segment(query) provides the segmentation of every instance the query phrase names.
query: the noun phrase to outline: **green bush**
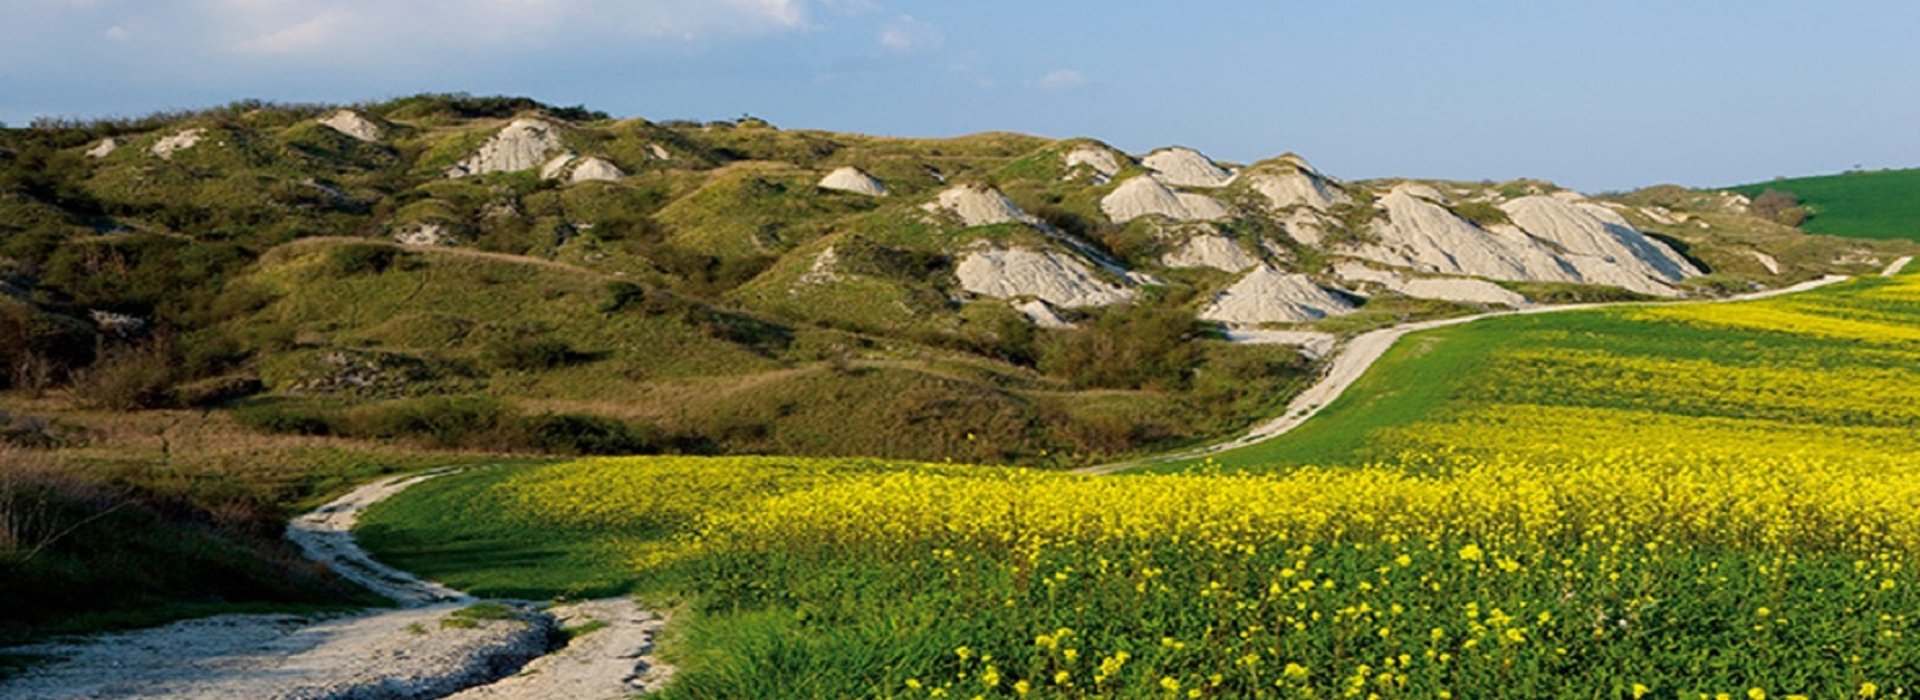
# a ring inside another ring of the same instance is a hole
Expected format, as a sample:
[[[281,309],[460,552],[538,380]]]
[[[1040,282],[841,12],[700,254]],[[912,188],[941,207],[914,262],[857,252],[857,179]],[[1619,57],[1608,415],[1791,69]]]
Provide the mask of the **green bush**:
[[[1498,206],[1489,202],[1481,201],[1465,201],[1457,204],[1452,207],[1455,214],[1484,228],[1496,225],[1512,223],[1506,212]]]
[[[404,251],[391,246],[372,243],[357,243],[334,247],[328,250],[326,257],[326,269],[332,276],[343,277],[364,274],[376,274],[387,270],[403,257]]]
[[[152,342],[139,346],[117,348],[109,352],[95,365],[80,373],[73,386],[74,395],[84,404],[101,409],[125,411],[170,407],[176,404],[172,387],[177,378],[175,361],[162,342]]]
[[[488,365],[501,370],[529,372],[547,370],[571,364],[583,358],[582,354],[577,352],[567,343],[558,339],[544,336],[529,338],[512,338],[491,344],[483,352],[483,359]]]
[[[521,429],[526,446],[544,453],[612,455],[650,453],[659,451],[659,439],[625,422],[608,417],[579,414],[544,414],[521,419]]]
[[[1198,352],[1189,341],[1197,335],[1197,327],[1191,311],[1174,307],[1134,306],[1109,311],[1087,327],[1053,334],[1040,345],[1039,365],[1042,370],[1066,380],[1078,388],[1150,389],[1177,389],[1185,386],[1199,358]]]

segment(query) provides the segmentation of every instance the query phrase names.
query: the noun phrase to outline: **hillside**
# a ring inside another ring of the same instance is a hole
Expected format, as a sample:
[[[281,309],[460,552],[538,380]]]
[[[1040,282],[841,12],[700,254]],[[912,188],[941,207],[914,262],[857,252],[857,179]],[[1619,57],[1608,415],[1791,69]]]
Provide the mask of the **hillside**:
[[[347,107],[245,103],[199,112],[6,130],[0,150],[0,259],[4,266],[12,386],[74,386],[77,401],[113,408],[237,406],[244,423],[267,430],[538,451],[780,452],[1038,462],[1089,461],[1203,439],[1255,421],[1303,379],[1315,350],[1341,335],[1401,319],[1576,299],[1713,295],[1872,267],[1912,246],[1800,235],[1746,214],[1741,200],[1679,190],[1598,201],[1542,182],[1339,181],[1290,154],[1248,165],[1221,163],[1184,147],[1128,155],[1097,141],[989,133],[939,140],[782,130],[763,122],[654,122],[507,98],[428,95]],[[1302,343],[1304,348],[1224,342],[1221,337]]]
[[[1831,175],[1780,179],[1726,188],[1749,197],[1757,197],[1769,189],[1796,195],[1809,213],[1801,228],[1813,233],[1872,239],[1920,239],[1920,189],[1920,169],[1895,170],[1862,171]]]

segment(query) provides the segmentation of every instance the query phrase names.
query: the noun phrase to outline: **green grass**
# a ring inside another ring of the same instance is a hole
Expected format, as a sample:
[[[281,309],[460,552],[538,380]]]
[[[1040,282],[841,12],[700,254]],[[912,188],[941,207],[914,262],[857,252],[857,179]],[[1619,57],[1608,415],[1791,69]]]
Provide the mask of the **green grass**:
[[[1769,189],[1785,191],[1797,195],[1812,214],[1801,227],[1810,232],[1858,238],[1920,240],[1920,168],[1911,169],[1857,172],[1832,175],[1782,179],[1727,188],[1754,197]]]

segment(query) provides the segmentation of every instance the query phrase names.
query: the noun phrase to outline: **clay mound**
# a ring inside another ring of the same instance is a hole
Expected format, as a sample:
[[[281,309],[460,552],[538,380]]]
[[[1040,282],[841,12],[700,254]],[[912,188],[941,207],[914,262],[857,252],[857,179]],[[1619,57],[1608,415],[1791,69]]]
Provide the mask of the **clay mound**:
[[[1121,158],[1113,150],[1090,144],[1082,144],[1064,156],[1064,164],[1069,173],[1066,177],[1071,177],[1074,169],[1084,166],[1092,171],[1094,184],[1106,184],[1122,169]]]
[[[1782,267],[1776,258],[1764,252],[1756,250],[1748,251],[1770,274],[1778,275],[1782,272]]]
[[[670,161],[674,159],[671,153],[657,143],[652,143],[647,146],[648,152],[654,159],[664,161]]]
[[[1343,279],[1355,282],[1371,282],[1408,297],[1472,304],[1497,305],[1519,308],[1528,304],[1524,296],[1484,280],[1465,278],[1443,278],[1417,277],[1409,279],[1395,272],[1375,269],[1354,261],[1342,261],[1335,264],[1335,273]]]
[[[523,118],[514,120],[477,149],[474,153],[448,169],[445,173],[447,177],[456,178],[490,173],[529,170],[549,162],[550,157],[564,149],[557,126],[538,119]]]
[[[616,181],[624,177],[625,173],[611,162],[601,158],[589,156],[580,160],[575,164],[569,177],[569,182],[576,183],[595,181]]]
[[[1158,215],[1177,221],[1208,221],[1226,218],[1230,213],[1224,205],[1210,197],[1189,193],[1177,193],[1152,177],[1135,177],[1126,181],[1101,200],[1101,209],[1113,222],[1122,223],[1145,216]]]
[[[383,139],[384,131],[380,125],[351,110],[342,109],[335,112],[318,123],[359,141],[371,143]]]
[[[110,137],[101,140],[85,152],[86,157],[98,159],[104,158],[117,151],[120,145],[117,139]]]
[[[1296,208],[1290,212],[1282,215],[1275,220],[1291,238],[1300,243],[1311,246],[1317,246],[1321,244],[1330,226],[1328,218],[1317,211],[1304,208]]]
[[[1269,323],[1299,323],[1352,313],[1354,305],[1319,286],[1304,274],[1283,272],[1271,266],[1262,265],[1247,274],[1227,289],[1217,294],[1199,316],[1203,320],[1242,325],[1257,325]]]
[[[1243,271],[1260,263],[1258,259],[1249,253],[1232,239],[1221,235],[1209,233],[1190,238],[1171,251],[1162,256],[1161,261],[1168,268],[1209,268],[1235,273]]]
[[[1012,222],[1034,225],[1038,223],[1037,219],[1026,213],[996,189],[982,185],[958,185],[941,192],[935,201],[922,206],[929,211],[944,211],[953,215],[966,227],[973,227]]]
[[[1337,204],[1351,202],[1350,197],[1336,185],[1312,169],[1297,157],[1290,159],[1293,168],[1263,169],[1248,180],[1250,188],[1265,197],[1275,211],[1285,210],[1292,207],[1303,207],[1322,212]]]
[[[203,128],[191,128],[159,139],[150,149],[151,155],[170,160],[175,153],[194,147],[203,139],[207,130]]]
[[[547,161],[540,169],[540,178],[547,180],[561,179],[566,176],[568,169],[578,156],[572,152],[566,152]]]
[[[871,196],[884,196],[888,193],[882,182],[856,167],[846,166],[834,170],[820,180],[817,186],[824,189],[848,192]]]
[[[1032,297],[1063,308],[1111,305],[1132,299],[1134,291],[1099,279],[1089,267],[1076,257],[1054,251],[1039,251],[1021,248],[981,248],[967,252],[956,265],[955,272],[964,290],[977,295],[999,298]]]
[[[1692,264],[1669,247],[1634,228],[1615,211],[1591,202],[1572,192],[1558,195],[1522,197],[1499,205],[1514,223],[1529,234],[1555,244],[1575,255],[1596,257],[1619,267],[1627,273],[1641,275],[1668,283],[1701,274]]]
[[[1142,164],[1159,174],[1163,180],[1173,185],[1189,187],[1221,187],[1232,181],[1232,175],[1204,155],[1192,149],[1183,147],[1173,147],[1155,151],[1142,159]]]
[[[1352,255],[1393,266],[1452,275],[1486,277],[1490,279],[1581,282],[1576,272],[1542,243],[1511,227],[1484,229],[1458,216],[1431,200],[1414,194],[1432,189],[1401,184],[1377,200],[1381,215],[1370,229],[1374,241],[1351,248]]]
[[[1036,326],[1049,329],[1061,329],[1073,327],[1072,325],[1059,316],[1052,306],[1048,305],[1045,301],[1035,299],[1026,302],[1014,304],[1014,308],[1025,316]]]

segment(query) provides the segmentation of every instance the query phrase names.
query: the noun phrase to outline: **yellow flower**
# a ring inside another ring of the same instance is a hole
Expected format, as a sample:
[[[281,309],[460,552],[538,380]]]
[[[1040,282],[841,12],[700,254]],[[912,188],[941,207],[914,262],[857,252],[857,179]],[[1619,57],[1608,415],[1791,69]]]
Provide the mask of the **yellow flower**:
[[[1767,696],[1766,692],[1763,689],[1756,687],[1749,689],[1746,694],[1749,700],[1764,700]]]
[[[1483,558],[1484,554],[1483,550],[1476,544],[1469,544],[1458,550],[1458,555],[1462,560],[1478,562]]]
[[[1650,692],[1649,686],[1638,683],[1634,683],[1631,687],[1631,695],[1634,700],[1638,700]]]
[[[1858,696],[1862,698],[1871,698],[1877,695],[1878,686],[1871,682],[1863,682],[1860,686],[1858,692]]]
[[[1031,691],[1031,686],[1029,682],[1025,680],[1015,681],[1013,685],[1013,689],[1016,695],[1023,696],[1027,695]]]
[[[1169,676],[1161,678],[1158,686],[1171,693],[1176,693],[1180,690],[1181,686],[1180,682],[1174,678]]]

